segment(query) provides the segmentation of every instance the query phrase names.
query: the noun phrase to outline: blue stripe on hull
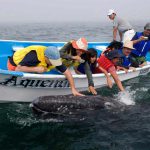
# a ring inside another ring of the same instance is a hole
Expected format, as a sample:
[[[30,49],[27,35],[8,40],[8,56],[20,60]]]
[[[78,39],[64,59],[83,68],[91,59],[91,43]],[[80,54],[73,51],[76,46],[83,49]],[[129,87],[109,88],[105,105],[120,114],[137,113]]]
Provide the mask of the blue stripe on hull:
[[[6,70],[0,70],[0,74],[9,75],[18,76],[22,77],[23,76],[23,72],[10,71]]]

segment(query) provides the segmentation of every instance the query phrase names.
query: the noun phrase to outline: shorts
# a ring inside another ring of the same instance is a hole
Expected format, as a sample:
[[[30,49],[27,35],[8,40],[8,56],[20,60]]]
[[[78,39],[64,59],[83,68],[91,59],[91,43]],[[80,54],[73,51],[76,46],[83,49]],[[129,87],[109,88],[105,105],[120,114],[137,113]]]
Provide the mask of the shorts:
[[[129,30],[124,33],[123,34],[123,38],[122,42],[125,43],[125,41],[129,40],[130,42],[135,34],[135,32],[132,28],[132,30]]]

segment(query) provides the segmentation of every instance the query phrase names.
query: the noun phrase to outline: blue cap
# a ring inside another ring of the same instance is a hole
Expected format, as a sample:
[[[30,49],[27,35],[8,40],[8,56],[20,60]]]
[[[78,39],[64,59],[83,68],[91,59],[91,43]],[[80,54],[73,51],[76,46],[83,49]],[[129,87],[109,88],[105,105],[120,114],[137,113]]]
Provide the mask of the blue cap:
[[[49,60],[53,66],[58,66],[62,65],[62,61],[61,60],[59,51],[56,47],[52,46],[51,46],[47,47],[47,48],[44,53],[47,58],[48,56]]]

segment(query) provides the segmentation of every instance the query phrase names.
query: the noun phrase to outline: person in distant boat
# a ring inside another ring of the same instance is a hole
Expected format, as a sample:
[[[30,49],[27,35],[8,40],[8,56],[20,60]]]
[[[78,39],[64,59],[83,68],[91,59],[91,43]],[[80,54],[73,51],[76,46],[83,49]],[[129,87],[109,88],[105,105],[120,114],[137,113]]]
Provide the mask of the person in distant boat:
[[[146,58],[145,58],[147,54],[150,50],[150,22],[148,23],[144,26],[144,31],[142,32],[136,32],[135,36],[132,39],[134,46],[132,46],[136,49],[132,51],[132,55],[134,58],[136,62],[137,60],[138,65],[142,67],[143,66],[147,64],[146,62]]]
[[[17,51],[12,56],[8,58],[7,67],[8,65],[8,70],[15,71],[29,72],[36,73],[43,73],[51,70],[55,68],[59,71],[65,75],[68,80],[70,84],[71,89],[74,96],[84,96],[76,90],[73,79],[71,73],[62,63],[59,52],[57,48],[52,46],[48,47],[42,46],[29,46],[25,48]]]
[[[131,40],[135,34],[135,32],[133,28],[130,23],[126,20],[117,16],[116,12],[112,9],[111,8],[108,12],[107,16],[108,16],[110,20],[113,20],[113,40],[115,40],[116,42],[117,38],[117,30],[119,33],[120,37],[120,41],[123,41],[123,43],[127,40]]]
[[[88,53],[82,54],[81,57],[84,61],[85,59],[85,62],[80,64],[76,69],[75,67],[75,72],[78,74],[86,74],[88,79],[89,79],[88,82],[89,90],[92,94],[96,95],[97,93],[95,89],[94,88],[94,84],[92,74],[96,73],[95,72],[95,69],[97,65],[97,51],[93,48],[89,48],[88,51]],[[110,78],[107,72],[107,71],[102,68],[100,68],[105,75],[107,80],[108,85],[111,89],[112,85],[112,83],[110,83],[110,79],[108,78]]]
[[[117,68],[117,66],[116,68],[118,61],[119,63],[119,60],[123,55],[118,52],[120,51],[116,50],[113,50],[109,52],[100,56],[97,61],[99,66],[106,70],[109,74],[110,73],[114,80],[120,90],[120,91],[124,91],[124,88],[119,78],[117,72],[116,74]],[[99,71],[100,72],[101,72],[100,68]],[[97,72],[98,74],[98,69]]]

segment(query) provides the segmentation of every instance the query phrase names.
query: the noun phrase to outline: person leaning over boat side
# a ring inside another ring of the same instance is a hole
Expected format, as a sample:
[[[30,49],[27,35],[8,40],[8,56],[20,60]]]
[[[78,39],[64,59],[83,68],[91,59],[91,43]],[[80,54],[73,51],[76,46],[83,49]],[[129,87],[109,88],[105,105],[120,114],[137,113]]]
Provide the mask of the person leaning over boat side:
[[[81,63],[85,61],[81,59],[81,55],[86,52],[87,52],[87,50],[88,44],[86,39],[85,38],[81,38],[77,40],[72,40],[64,45],[60,50],[60,57],[62,58],[63,64],[67,67],[76,67]]]
[[[60,50],[60,56],[62,59],[64,65],[69,68],[72,67],[73,67],[76,73],[77,73],[77,68],[80,64],[85,62],[86,61],[81,58],[81,55],[89,51],[87,51],[88,44],[86,39],[85,38],[81,38],[77,40],[73,40],[65,44]],[[90,83],[89,89],[91,93],[96,94],[97,94],[96,90],[94,88],[94,84],[90,81],[92,81],[92,76],[90,71],[90,67],[86,64],[85,66],[86,74],[88,79],[88,83]]]
[[[136,49],[132,51],[132,56],[134,57],[135,61],[137,61],[139,66],[141,66],[141,67],[145,65],[146,65],[146,58],[145,58],[147,54],[150,50],[150,22],[146,24],[144,28],[144,31],[142,32],[136,32],[136,33],[132,40],[134,45],[132,46]]]
[[[97,51],[93,48],[89,48],[88,51],[89,52],[82,55],[81,56],[82,59],[86,61],[85,62],[80,64],[76,69],[75,67],[75,72],[78,74],[86,74],[88,79],[90,80],[88,80],[89,92],[90,92],[95,95],[97,94],[96,90],[94,88],[94,84],[92,74],[96,73],[95,72],[95,69],[97,65]],[[112,82],[111,84],[109,78],[108,80],[109,76],[105,69],[100,68],[105,75],[107,79],[108,84],[111,89],[112,86]]]
[[[128,70],[129,69],[135,70],[135,68],[133,68],[137,66],[137,62],[135,61],[131,55],[131,51],[134,49],[133,46],[133,42],[131,41],[127,41],[123,44],[122,42],[114,41],[112,42],[111,42],[104,52],[101,54],[106,54],[111,51],[115,49],[119,51],[123,56],[123,58],[122,56],[117,64],[117,71],[122,70],[124,70],[126,73]]]
[[[9,57],[7,65],[8,66],[8,70],[14,71],[31,72],[38,73],[42,73],[48,71],[49,71],[55,68],[59,71],[65,75],[68,80],[70,84],[71,89],[74,96],[84,96],[78,92],[75,87],[73,78],[72,77],[71,73],[62,63],[58,49],[55,47],[49,46],[51,47],[39,46],[29,46],[25,48],[17,51],[14,53],[12,57]]]
[[[110,20],[113,20],[113,40],[115,40],[116,42],[117,36],[117,30],[119,33],[120,37],[120,41],[124,42],[123,43],[127,40],[131,40],[135,34],[135,32],[133,28],[128,21],[124,19],[117,16],[116,12],[112,9],[111,8],[108,12],[107,16],[108,16]]]
[[[77,74],[86,74],[88,79],[88,83],[89,91],[90,92],[94,95],[98,94],[97,93],[94,87],[94,83],[92,75],[96,64],[97,55],[97,51],[95,49],[91,48],[89,50],[88,48],[88,53],[85,53],[81,55],[81,60],[82,58],[85,62],[80,64],[79,66],[75,66],[74,69]]]
[[[122,56],[122,54],[120,54],[118,50],[114,50],[112,51],[111,51],[107,53],[100,56],[97,61],[99,65],[100,66],[104,69],[109,73],[110,73],[118,87],[121,91],[124,91],[124,88],[119,78],[117,73],[115,72],[117,71],[116,66],[119,61],[119,60]],[[101,70],[98,71],[101,72]]]

